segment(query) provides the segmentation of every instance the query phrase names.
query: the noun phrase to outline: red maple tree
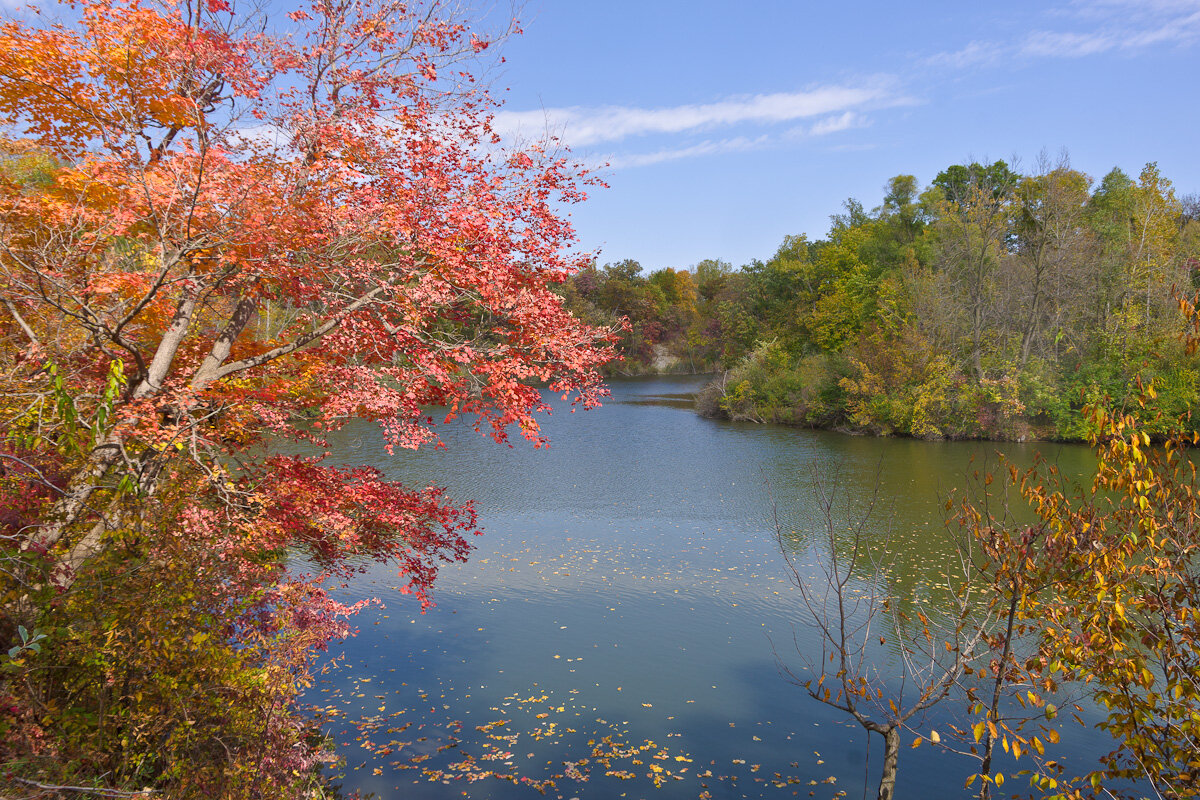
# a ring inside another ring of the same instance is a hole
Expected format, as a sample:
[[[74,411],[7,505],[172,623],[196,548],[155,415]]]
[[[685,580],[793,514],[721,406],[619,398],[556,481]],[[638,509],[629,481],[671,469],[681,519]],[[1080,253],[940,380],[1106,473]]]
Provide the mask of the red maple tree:
[[[66,9],[71,23],[0,25],[0,117],[6,129],[0,166],[0,280],[3,377],[7,399],[0,404],[6,576],[3,637],[52,610],[94,565],[187,563],[208,596],[196,605],[232,615],[229,632],[247,642],[288,629],[309,631],[283,660],[302,673],[303,654],[344,632],[345,608],[325,595],[321,584],[367,558],[391,561],[424,603],[440,562],[465,558],[477,522],[470,504],[454,505],[439,488],[410,489],[388,481],[372,468],[337,469],[317,456],[277,456],[279,441],[306,441],[321,451],[325,434],[356,418],[379,422],[389,449],[438,443],[435,419],[465,415],[501,442],[512,427],[541,444],[536,413],[546,409],[539,386],[590,406],[604,393],[596,368],[612,357],[610,333],[584,326],[564,310],[552,287],[583,263],[561,207],[582,200],[587,178],[549,145],[507,150],[489,126],[493,100],[475,81],[472,66],[491,41],[451,16],[451,3],[386,0],[318,0],[279,20],[245,19],[223,0],[84,0]],[[287,553],[300,553],[309,573],[286,569]]]

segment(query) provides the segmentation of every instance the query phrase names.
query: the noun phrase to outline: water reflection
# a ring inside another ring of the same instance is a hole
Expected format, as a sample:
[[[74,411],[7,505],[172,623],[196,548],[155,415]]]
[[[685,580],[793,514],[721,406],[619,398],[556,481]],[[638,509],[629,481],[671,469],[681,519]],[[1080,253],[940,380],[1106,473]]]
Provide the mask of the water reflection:
[[[444,485],[455,500],[474,500],[486,532],[469,564],[446,568],[434,592],[438,607],[421,616],[386,568],[374,567],[344,589],[350,596],[379,596],[385,605],[358,618],[363,631],[335,654],[340,659],[310,696],[336,713],[328,723],[348,761],[347,787],[389,796],[446,797],[445,779],[467,798],[531,797],[531,788],[492,778],[472,784],[451,766],[473,757],[476,773],[488,770],[542,779],[554,776],[606,738],[634,749],[652,741],[653,750],[611,760],[613,772],[634,772],[629,782],[593,764],[587,784],[562,779],[550,797],[636,797],[759,796],[803,790],[822,798],[861,790],[864,736],[780,677],[776,657],[813,644],[774,537],[773,499],[784,529],[793,532],[800,573],[813,580],[820,515],[812,490],[814,475],[834,481],[839,494],[855,498],[879,488],[880,526],[869,529],[877,546],[896,557],[888,591],[907,600],[938,586],[953,548],[944,528],[941,501],[981,461],[994,458],[995,445],[882,440],[770,426],[725,423],[699,418],[683,402],[701,385],[697,378],[619,381],[602,409],[574,412],[558,403],[544,425],[551,447],[498,446],[459,422],[443,430],[446,449],[388,454],[370,426],[347,428],[332,443],[340,461],[372,464],[410,485]],[[923,748],[905,754],[900,785],[908,797],[957,793],[970,764],[949,762]],[[1064,471],[1087,464],[1086,449],[1053,447]],[[1087,737],[1073,736],[1067,759],[1089,757]],[[1028,462],[1035,447],[1007,446],[1009,456]],[[361,733],[348,721],[376,720]],[[670,773],[658,790],[649,780]]]

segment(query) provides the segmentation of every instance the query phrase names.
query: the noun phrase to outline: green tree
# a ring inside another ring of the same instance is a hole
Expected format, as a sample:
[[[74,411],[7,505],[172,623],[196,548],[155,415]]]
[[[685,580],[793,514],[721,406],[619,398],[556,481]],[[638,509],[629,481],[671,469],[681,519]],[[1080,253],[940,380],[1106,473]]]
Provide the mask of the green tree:
[[[978,175],[965,170],[963,175],[956,173],[953,181],[943,180],[951,190],[936,206],[938,220],[934,224],[935,262],[962,317],[968,342],[969,362],[977,380],[982,380],[986,375],[983,358],[996,301],[995,274],[1000,261],[1007,251],[1009,226],[1008,183],[994,184],[986,171]],[[960,178],[968,182],[961,185]],[[1004,194],[997,194],[1003,188]]]
[[[693,270],[696,285],[701,298],[707,301],[712,301],[721,291],[725,286],[730,275],[733,271],[732,265],[728,262],[717,259],[705,259],[698,263]]]
[[[952,165],[938,174],[932,182],[933,186],[940,189],[945,200],[951,203],[960,205],[991,204],[997,206],[1002,205],[1015,189],[1020,176],[1011,170],[1004,161],[1000,160],[984,165],[974,162],[969,165]]]
[[[1022,178],[1015,191],[1016,276],[1013,285],[1013,310],[1024,310],[1019,323],[1020,342],[1017,370],[1024,371],[1035,346],[1049,329],[1057,333],[1068,327],[1066,309],[1083,299],[1071,284],[1077,282],[1081,261],[1090,254],[1092,247],[1085,221],[1090,181],[1086,175],[1061,164],[1036,175]]]

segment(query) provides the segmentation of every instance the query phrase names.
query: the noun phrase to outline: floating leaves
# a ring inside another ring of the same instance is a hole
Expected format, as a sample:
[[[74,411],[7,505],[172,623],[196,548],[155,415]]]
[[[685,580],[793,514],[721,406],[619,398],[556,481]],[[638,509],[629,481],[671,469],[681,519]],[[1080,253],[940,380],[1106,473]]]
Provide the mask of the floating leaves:
[[[663,525],[664,536],[651,545],[623,511],[542,524],[551,514],[506,510],[504,520],[480,519],[490,528],[481,557],[443,574],[439,609],[423,617],[392,622],[392,642],[378,644],[413,685],[397,692],[422,728],[400,739],[429,735],[429,742],[411,744],[390,758],[432,752],[407,778],[460,785],[473,798],[509,796],[499,782],[519,784],[571,797],[571,783],[589,782],[587,797],[645,796],[672,786],[683,797],[833,796],[839,789],[830,772],[847,769],[841,758],[812,757],[789,763],[807,742],[845,741],[843,730],[796,731],[804,717],[792,717],[792,730],[769,718],[771,705],[748,704],[744,714],[729,700],[747,688],[720,669],[771,653],[766,637],[789,638],[796,596],[779,568],[778,557],[753,530]],[[362,673],[376,677],[374,686],[355,685],[368,699],[386,675],[381,668],[364,665]],[[437,714],[465,720],[462,731],[453,732],[428,711],[446,704]],[[797,704],[786,701],[786,685],[762,685],[779,696],[779,714]],[[457,741],[439,755],[437,745]],[[425,699],[413,691],[422,680]],[[709,656],[718,649],[732,656]],[[374,636],[388,629],[367,629]]]

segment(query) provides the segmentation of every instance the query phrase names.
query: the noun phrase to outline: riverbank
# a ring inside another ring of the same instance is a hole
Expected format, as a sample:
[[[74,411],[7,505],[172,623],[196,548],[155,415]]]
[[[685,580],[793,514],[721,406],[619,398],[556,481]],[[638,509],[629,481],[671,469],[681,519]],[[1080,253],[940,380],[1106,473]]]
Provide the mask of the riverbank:
[[[1031,370],[1017,375],[977,379],[938,359],[919,370],[878,368],[861,360],[828,354],[793,358],[777,344],[768,342],[704,386],[696,397],[696,411],[705,417],[735,421],[779,424],[862,435],[937,440],[979,440],[1025,442],[1086,442],[1093,431],[1088,407],[1121,408],[1137,417],[1153,439],[1166,435],[1184,419],[1197,398],[1196,372],[1162,359],[1106,371],[1092,370],[1050,375]]]
[[[1145,409],[1128,397],[1134,386],[1122,386],[1119,402],[1096,385],[1075,392],[1075,399],[1041,397],[1034,408],[1022,399],[1020,383],[998,380],[980,386],[959,375],[953,387],[933,402],[912,387],[896,386],[867,397],[852,398],[849,389],[856,388],[852,380],[811,380],[811,374],[798,378],[783,371],[765,372],[756,368],[752,358],[725,372],[686,370],[678,360],[661,359],[631,370],[614,372],[607,377],[619,380],[665,378],[709,378],[694,396],[693,410],[705,419],[778,425],[859,436],[914,439],[926,441],[981,441],[1031,443],[1087,443],[1090,427],[1085,410],[1087,404],[1106,401],[1111,405],[1134,406],[1144,420],[1176,421],[1186,410],[1178,398],[1151,397]]]
[[[972,441],[1080,443],[1086,441],[1085,436],[1064,436],[1059,434],[1047,420],[1006,414],[1003,405],[996,403],[981,405],[977,412],[975,425],[957,425],[947,431],[932,420],[922,423],[917,433],[912,426],[901,428],[885,424],[858,424],[845,409],[832,409],[800,401],[793,405],[758,404],[743,390],[729,386],[726,380],[718,378],[705,386],[696,396],[695,409],[698,414],[709,419],[762,424],[776,424],[814,430],[825,430],[849,435],[910,438],[931,441]],[[1084,422],[1080,411],[1080,428]]]

